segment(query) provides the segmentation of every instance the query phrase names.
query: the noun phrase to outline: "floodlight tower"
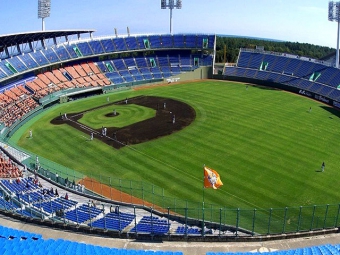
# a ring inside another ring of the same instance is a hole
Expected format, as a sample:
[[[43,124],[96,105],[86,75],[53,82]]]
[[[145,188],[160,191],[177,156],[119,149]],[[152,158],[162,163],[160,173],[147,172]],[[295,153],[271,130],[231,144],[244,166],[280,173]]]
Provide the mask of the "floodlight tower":
[[[45,22],[44,20],[45,18],[50,16],[51,4],[51,0],[38,0],[38,18],[41,18],[42,20],[42,31],[45,31]]]
[[[166,8],[170,9],[170,34],[172,34],[172,11],[174,8],[179,9],[183,8],[182,7],[182,0],[176,0],[176,4],[175,5],[175,0],[161,0],[161,9],[166,9]]]
[[[340,26],[340,17],[339,13],[340,9],[340,2],[329,1],[328,16],[328,20],[330,21],[334,21],[338,22],[337,41],[336,60],[336,67],[339,68],[339,44]]]

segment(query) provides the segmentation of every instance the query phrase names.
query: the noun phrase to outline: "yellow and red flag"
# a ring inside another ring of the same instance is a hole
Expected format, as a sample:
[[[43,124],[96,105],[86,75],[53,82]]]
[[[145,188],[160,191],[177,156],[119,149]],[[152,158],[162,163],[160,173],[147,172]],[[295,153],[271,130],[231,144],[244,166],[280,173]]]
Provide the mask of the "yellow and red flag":
[[[222,180],[221,182],[220,176],[217,171],[216,171],[205,166],[204,167],[204,187],[207,188],[211,188],[216,189],[223,185]]]

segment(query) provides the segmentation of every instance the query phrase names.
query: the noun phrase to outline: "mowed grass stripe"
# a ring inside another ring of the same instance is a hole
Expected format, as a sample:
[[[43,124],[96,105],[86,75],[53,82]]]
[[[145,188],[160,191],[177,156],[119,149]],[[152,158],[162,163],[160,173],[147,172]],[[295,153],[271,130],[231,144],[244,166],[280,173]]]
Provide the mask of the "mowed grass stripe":
[[[337,192],[332,188],[323,193],[323,187],[330,185],[336,186],[336,180],[339,176],[336,148],[337,131],[340,126],[339,117],[331,113],[328,108],[317,102],[281,91],[264,89],[250,86],[247,91],[244,85],[227,82],[209,81],[162,87],[136,91],[131,91],[110,95],[110,102],[142,94],[174,98],[188,103],[194,107],[197,115],[194,123],[185,129],[170,136],[117,151],[97,141],[91,144],[85,143],[76,146],[77,141],[63,132],[65,139],[53,139],[53,130],[48,125],[36,127],[39,132],[49,131],[48,146],[41,144],[45,151],[41,151],[30,141],[30,148],[58,159],[58,163],[70,165],[87,173],[96,173],[124,179],[143,180],[164,188],[166,193],[185,200],[202,201],[202,187],[203,163],[220,172],[224,185],[218,191],[206,190],[206,204],[210,203],[230,207],[262,208],[312,204],[333,203],[338,202]],[[106,96],[101,96],[61,106],[57,111],[78,111],[98,105],[106,104]],[[72,152],[78,149],[84,153],[78,154],[79,163],[62,159],[67,156],[78,157]],[[321,174],[315,171],[320,167],[322,161],[326,161],[326,172]],[[63,148],[57,152],[53,152],[54,148]],[[45,148],[51,148],[51,152],[47,153]],[[312,106],[312,112],[308,113],[309,106]],[[72,149],[63,149],[67,146]]]
[[[132,104],[126,105],[119,105],[118,107],[112,106],[105,107],[98,109],[93,110],[85,113],[81,119],[79,119],[79,122],[85,125],[89,126],[94,129],[98,129],[103,126],[108,127],[118,127],[118,128],[130,125],[134,123],[142,121],[153,117],[156,115],[156,111],[152,109],[145,107]],[[113,114],[114,110],[112,110],[113,107],[116,111],[117,116],[113,117],[106,117],[105,114]]]

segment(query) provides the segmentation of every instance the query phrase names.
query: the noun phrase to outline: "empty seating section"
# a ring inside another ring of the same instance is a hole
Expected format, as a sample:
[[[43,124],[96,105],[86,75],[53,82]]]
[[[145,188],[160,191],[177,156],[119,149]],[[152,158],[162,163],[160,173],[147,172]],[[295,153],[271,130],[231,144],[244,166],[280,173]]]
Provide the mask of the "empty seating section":
[[[39,66],[36,61],[32,58],[30,54],[26,54],[18,56],[19,60],[20,58],[22,62],[26,65],[28,69],[32,69],[37,67]]]
[[[157,59],[158,66],[163,67],[163,66],[166,67],[170,66],[170,65],[169,61],[168,56],[159,56],[155,59]]]
[[[44,50],[44,54],[50,63],[53,63],[60,62],[60,60],[58,56],[54,51],[52,48],[47,48],[49,49]]]
[[[160,48],[162,47],[160,39],[160,36],[156,36],[156,35],[154,36],[149,36],[148,38],[150,43],[150,47],[154,49]]]
[[[261,54],[252,54],[252,56],[249,63],[248,62],[248,67],[251,68],[255,69],[259,69],[262,62],[263,55]]]
[[[132,76],[133,76],[136,81],[140,81],[141,80],[146,79],[148,80],[153,78],[151,74],[150,75],[147,79],[144,75],[143,77],[142,75],[138,69],[136,68],[129,68],[129,71]]]
[[[78,43],[77,46],[83,56],[87,56],[92,55],[94,54],[92,50],[87,42],[81,42],[83,43]]]
[[[80,76],[76,71],[73,66],[66,66],[65,69],[70,76],[74,79],[80,78]]]
[[[65,214],[65,218],[67,218],[67,219],[80,224],[90,220],[91,219],[96,217],[103,212],[99,209],[95,207],[90,206],[85,204],[82,204],[82,205],[72,210],[66,212]]]
[[[209,39],[208,44],[208,48],[210,49],[214,49],[215,39],[215,35],[208,35],[208,41]]]
[[[266,67],[265,71],[273,71],[273,69],[275,66],[277,60],[277,56],[272,55],[268,54],[264,55],[264,56],[262,61],[266,63],[268,63],[267,68]],[[279,72],[280,72],[280,70],[276,71]]]
[[[163,76],[159,67],[154,67],[150,68],[150,70],[154,78],[159,79],[163,78]]]
[[[247,71],[246,69],[244,76],[250,78],[254,78],[257,72],[257,70],[252,69],[248,69]]]
[[[60,70],[53,70],[52,73],[60,82],[66,82],[68,81],[66,77],[64,76]]]
[[[135,60],[135,62],[138,68],[149,67],[148,62],[147,62],[145,57],[136,57]]]
[[[0,245],[2,254],[11,254],[15,255],[24,254],[34,254],[38,255],[53,254],[78,255],[92,255],[96,254],[107,255],[183,255],[183,252],[179,251],[164,251],[142,250],[119,248],[112,248],[80,242],[71,241],[64,239],[44,239],[42,235],[21,230],[0,226]]]
[[[108,68],[104,62],[97,62],[97,65],[101,72],[105,73],[109,71]]]
[[[340,70],[330,66],[324,65],[319,62],[306,58],[285,54],[261,52],[248,50],[241,50],[239,56],[237,63],[237,67],[226,67],[224,73],[225,75],[250,78],[279,83],[305,90],[324,96],[336,101],[340,101],[339,94],[335,92],[340,84]]]
[[[13,57],[13,58],[6,59],[5,61],[6,61],[12,65],[18,72],[20,72],[24,71],[28,69],[26,65],[21,61],[22,60],[17,57]]]
[[[314,83],[310,82],[312,83],[308,88],[308,90],[314,93],[320,94],[320,92],[323,86],[317,83]],[[324,94],[322,95],[327,95],[328,93]],[[325,89],[324,91],[326,91]]]
[[[126,82],[132,82],[136,80],[133,78],[128,70],[122,70],[120,71],[119,72],[119,73],[125,81]]]
[[[162,37],[161,35],[162,47],[165,48],[173,48],[174,46],[173,37],[169,35],[163,35]]]
[[[136,67],[136,63],[134,58],[126,58],[124,59],[123,59],[125,63],[125,65],[128,69],[132,67]]]
[[[182,48],[201,48],[206,45],[208,48],[213,49],[214,47],[215,35],[151,35],[149,36],[143,36],[119,38],[101,39],[97,39],[84,42],[77,42],[65,43],[30,52],[26,52],[21,55],[11,57],[0,62],[0,79],[20,72],[24,72],[31,69],[67,60],[76,59],[81,57],[83,58],[88,56],[114,52],[133,50],[142,50],[147,48],[154,49],[165,48],[169,49]]]
[[[33,53],[30,53],[31,55],[37,63],[41,66],[48,65],[49,63],[49,62],[43,53],[39,50]]]
[[[105,51],[100,41],[89,41],[88,43],[94,54],[100,54],[105,53]]]
[[[143,216],[143,218],[138,222],[136,226],[131,229],[130,232],[140,232],[156,234],[167,234],[170,228],[169,223],[167,219],[160,219],[159,217],[153,216]]]
[[[289,59],[289,60],[286,66],[285,67],[284,71],[283,69],[284,74],[295,75],[300,63],[300,60],[296,59]]]
[[[138,37],[136,38],[137,42],[137,43],[140,49],[144,49],[149,48],[145,46],[148,46],[150,47],[150,45],[146,45],[145,42],[144,44],[145,40],[148,40],[147,37]]]
[[[75,70],[79,75],[81,77],[86,77],[88,75],[83,68],[83,67],[78,64],[74,65],[73,66]]]
[[[116,51],[116,49],[114,45],[112,40],[110,39],[103,39],[102,41],[101,39],[101,44],[102,44],[104,49],[106,53],[108,53]]]
[[[279,250],[263,252],[263,251],[240,252],[207,252],[206,255],[235,255],[239,254],[246,255],[258,255],[262,254],[271,255],[271,254],[276,255],[325,255],[339,255],[340,253],[340,245],[336,244],[338,245],[325,244],[325,245],[314,246],[310,247],[300,248],[288,250]]]
[[[332,77],[329,81],[329,85],[331,85],[333,87],[338,87],[340,84],[340,73],[338,70],[334,76],[332,76]]]
[[[149,80],[153,79],[154,77],[151,73],[149,68],[145,67],[144,68],[140,68],[139,70],[142,75],[144,78],[144,79]]]
[[[6,76],[9,76],[13,74],[13,73],[5,64],[8,62],[2,61],[0,63],[0,68],[3,74],[4,73],[6,78]]]
[[[0,79],[5,78],[8,76],[1,68],[0,66]]]
[[[123,59],[116,59],[112,61],[113,64],[117,71],[122,70],[126,70],[127,68],[125,65],[125,64]]]
[[[244,51],[240,52],[239,57],[237,62],[237,66],[240,67],[242,67],[247,68],[251,58],[251,53],[249,52],[242,52]]]
[[[188,48],[196,48],[197,44],[196,37],[197,36],[187,35],[185,37],[185,47]]]
[[[186,226],[188,227],[182,226],[178,226],[176,230],[176,234],[183,235],[187,234],[188,235],[199,235],[203,234],[201,233],[201,229],[200,229],[196,227],[192,227]]]
[[[197,40],[196,43],[198,44],[196,44],[198,48],[207,48],[208,39],[207,36],[201,35],[197,35],[196,40]]]
[[[197,35],[197,47],[200,48],[213,48],[214,46],[214,36],[201,35]]]
[[[125,229],[126,227],[130,225],[135,218],[136,217],[132,214],[117,212],[110,212],[103,217],[93,222],[88,224],[88,225],[92,225],[92,227],[106,229],[121,231]]]
[[[60,84],[61,82],[52,72],[48,71],[43,74],[50,80],[50,82],[56,85]]]
[[[62,44],[61,46],[55,47],[54,49],[60,60],[67,60],[71,58],[70,54],[69,53]]]
[[[127,49],[124,38],[116,38],[112,40],[114,41],[113,42],[117,51],[126,51]]]
[[[171,76],[172,74],[171,75],[171,71],[170,67],[166,66],[163,66],[159,68],[161,69],[164,79],[165,78],[167,78]]]
[[[109,72],[105,74],[107,78],[108,77],[114,84],[120,84],[124,82],[124,80],[118,72]]]
[[[126,39],[125,37],[125,42],[128,50],[135,50],[139,49],[139,46],[137,42],[136,37],[127,37]]]
[[[77,46],[78,45],[72,44],[70,45],[66,45],[64,46],[68,53],[71,59],[72,58],[78,58],[78,56],[75,50]]]
[[[185,43],[184,35],[174,35],[173,38],[174,44],[174,48],[185,48],[186,44]]]

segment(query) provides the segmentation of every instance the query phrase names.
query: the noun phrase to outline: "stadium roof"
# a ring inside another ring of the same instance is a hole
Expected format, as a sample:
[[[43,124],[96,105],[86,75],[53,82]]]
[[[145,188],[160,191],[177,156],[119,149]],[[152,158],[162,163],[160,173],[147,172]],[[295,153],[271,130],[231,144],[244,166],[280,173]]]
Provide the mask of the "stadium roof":
[[[95,31],[96,30],[58,30],[56,31],[40,31],[21,33],[4,35],[0,35],[0,49],[3,49],[5,47],[10,47],[15,45],[28,43],[31,42],[36,41],[53,38],[62,37],[72,35],[78,35],[86,33],[91,33]]]

